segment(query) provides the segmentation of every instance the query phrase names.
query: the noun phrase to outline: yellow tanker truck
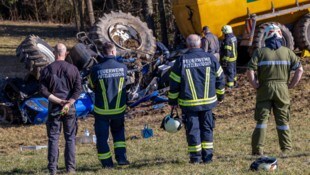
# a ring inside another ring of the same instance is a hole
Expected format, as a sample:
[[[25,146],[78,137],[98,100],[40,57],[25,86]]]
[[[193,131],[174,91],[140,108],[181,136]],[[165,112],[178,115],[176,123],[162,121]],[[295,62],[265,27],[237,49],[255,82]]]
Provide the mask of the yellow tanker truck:
[[[270,23],[276,23],[281,28],[284,38],[284,45],[292,49],[298,48],[302,50],[306,49],[310,50],[310,0],[172,0],[172,6],[177,25],[182,35],[186,37],[188,35],[192,33],[200,34],[203,26],[209,26],[211,31],[220,38],[222,37],[221,27],[227,24],[232,26],[235,34],[238,38],[241,46],[249,46],[249,52],[258,47],[262,47],[263,43],[262,41],[264,28]]]

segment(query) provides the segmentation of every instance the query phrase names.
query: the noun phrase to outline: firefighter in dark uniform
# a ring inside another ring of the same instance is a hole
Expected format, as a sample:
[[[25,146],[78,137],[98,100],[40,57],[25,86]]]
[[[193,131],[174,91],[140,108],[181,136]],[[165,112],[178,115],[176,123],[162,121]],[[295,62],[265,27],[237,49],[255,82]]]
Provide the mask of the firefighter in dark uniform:
[[[74,105],[79,96],[82,91],[81,82],[81,78],[78,69],[73,65],[65,61],[67,51],[65,45],[59,42],[55,47],[54,53],[55,55],[55,61],[46,67],[41,72],[40,81],[41,85],[40,89],[43,96],[49,99],[48,110],[48,118],[46,123],[48,139],[48,169],[51,174],[56,174],[58,165],[59,149],[58,144],[62,126],[64,130],[64,135],[66,143],[65,146],[65,159],[66,171],[69,173],[75,173],[76,166],[75,153],[75,142],[77,130],[77,122]]]
[[[212,112],[212,109],[217,105],[218,101],[222,101],[224,97],[225,85],[223,71],[218,61],[212,54],[205,52],[201,47],[201,41],[198,35],[193,34],[188,36],[186,41],[189,49],[186,53],[179,57],[172,68],[170,75],[170,89],[168,94],[169,100],[169,104],[174,108],[178,105],[181,107],[186,130],[186,133],[188,145],[188,151],[190,155],[190,162],[195,164],[200,162],[209,163],[212,161],[213,153],[213,136],[214,120]]]
[[[264,30],[264,39],[266,47],[258,48],[254,53],[248,65],[247,75],[251,84],[257,91],[255,115],[255,119],[257,122],[256,126],[252,135],[252,155],[262,155],[264,147],[267,125],[268,120],[272,109],[275,117],[277,131],[278,133],[280,147],[283,153],[284,153],[292,149],[289,123],[290,113],[289,115],[290,101],[288,89],[295,87],[301,78],[303,70],[300,60],[291,50],[283,46],[282,45],[282,34],[280,28],[272,23]],[[290,82],[290,71],[295,71],[294,75]],[[255,71],[257,71],[257,80],[255,77]]]
[[[124,120],[124,115],[126,108],[126,81],[127,69],[126,65],[116,61],[115,57],[116,55],[116,49],[114,44],[110,42],[103,43],[103,51],[104,57],[99,60],[99,63],[92,68],[90,76],[90,83],[94,90],[95,94],[95,105],[94,109],[95,117],[95,133],[97,137],[97,144],[98,158],[101,162],[104,168],[112,168],[113,166],[112,155],[108,144],[109,130],[111,130],[114,144],[114,148],[115,158],[119,166],[120,165],[128,165],[129,163],[127,159],[126,150]]]
[[[227,66],[224,66],[224,72],[227,78],[226,82],[226,86],[229,88],[232,88],[237,86],[236,81],[237,83],[237,73],[236,69],[237,53],[237,39],[234,35],[232,29],[232,27],[228,25],[226,25],[222,27],[222,31],[224,34],[224,39],[222,43],[222,62]]]

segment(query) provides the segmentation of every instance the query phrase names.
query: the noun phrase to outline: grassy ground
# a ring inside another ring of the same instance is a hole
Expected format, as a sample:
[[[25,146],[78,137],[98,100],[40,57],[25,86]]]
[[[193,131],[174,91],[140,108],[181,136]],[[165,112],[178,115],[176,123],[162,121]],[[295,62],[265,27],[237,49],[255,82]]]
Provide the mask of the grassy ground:
[[[96,155],[96,148],[94,144],[77,144],[77,174],[84,174],[230,174],[269,174],[264,172],[258,173],[248,171],[249,165],[256,159],[250,155],[251,133],[255,126],[253,115],[255,96],[243,74],[239,74],[240,78],[240,87],[227,95],[224,102],[213,111],[217,114],[216,127],[214,133],[215,156],[213,164],[203,165],[192,165],[188,163],[187,147],[184,129],[175,134],[169,134],[159,129],[161,120],[169,108],[155,112],[151,112],[146,109],[146,116],[133,116],[126,119],[126,134],[128,149],[128,155],[131,165],[123,167],[116,166],[113,170],[102,169]],[[309,125],[310,111],[309,107],[310,95],[310,66],[308,58],[303,79],[298,87],[291,91],[292,103],[292,112],[290,127],[292,132],[294,148],[287,158],[279,158],[280,153],[274,119],[272,116],[268,126],[268,133],[265,150],[267,155],[278,157],[279,170],[275,174],[310,174],[310,132]],[[47,149],[32,151],[20,151],[20,146],[39,145],[47,145],[47,139],[45,125],[12,125],[0,125],[0,174],[47,174]],[[33,25],[6,23],[1,22],[0,27],[0,60],[14,57],[15,48],[27,34],[35,33],[52,45],[59,41],[65,42],[69,46],[73,46],[75,42],[74,34],[71,27],[50,25]],[[79,120],[79,127],[78,136],[82,135],[85,128],[89,129],[92,135],[94,133],[93,128],[94,119],[90,117],[85,120]],[[141,129],[147,123],[154,131],[154,137],[147,139],[141,138]],[[60,143],[60,154],[59,165],[60,173],[65,173],[63,155],[64,141],[62,136]],[[138,108],[136,112],[142,109]]]

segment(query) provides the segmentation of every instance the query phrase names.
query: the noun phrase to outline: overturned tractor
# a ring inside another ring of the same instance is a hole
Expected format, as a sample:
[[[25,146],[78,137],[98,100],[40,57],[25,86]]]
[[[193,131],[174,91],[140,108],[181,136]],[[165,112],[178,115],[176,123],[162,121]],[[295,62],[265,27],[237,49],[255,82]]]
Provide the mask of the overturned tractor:
[[[126,13],[120,12],[114,12],[106,14],[96,22],[90,30],[88,34],[83,32],[77,34],[77,39],[79,43],[72,47],[66,59],[66,61],[75,65],[80,70],[84,92],[80,96],[75,105],[77,109],[77,117],[81,118],[85,117],[92,112],[93,107],[92,100],[93,93],[88,87],[87,76],[92,66],[98,63],[98,58],[102,57],[101,48],[103,43],[109,41],[115,43],[118,53],[117,60],[127,65],[128,69],[127,93],[130,107],[136,107],[139,103],[154,99],[155,102],[166,102],[167,98],[160,96],[167,91],[167,73],[171,65],[162,64],[168,62],[159,55],[154,56],[156,48],[155,39],[151,30],[138,18]],[[38,124],[45,123],[47,116],[48,101],[40,96],[39,89],[39,83],[40,71],[46,66],[54,61],[53,48],[46,42],[38,36],[30,35],[20,44],[16,50],[16,54],[29,72],[24,79],[13,78],[8,80],[3,90],[6,98],[1,102],[0,115],[0,121],[8,123],[29,123]]]

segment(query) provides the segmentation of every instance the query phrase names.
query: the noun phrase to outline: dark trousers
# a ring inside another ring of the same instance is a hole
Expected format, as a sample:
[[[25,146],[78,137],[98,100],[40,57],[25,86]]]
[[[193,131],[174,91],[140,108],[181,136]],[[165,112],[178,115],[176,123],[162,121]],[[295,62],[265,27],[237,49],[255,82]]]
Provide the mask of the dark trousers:
[[[227,67],[224,69],[226,77],[227,77],[227,80],[226,84],[228,87],[232,87],[236,84],[234,83],[237,79],[237,74],[236,65],[236,61],[232,62],[227,62]]]
[[[118,161],[123,160],[127,160],[126,153],[125,135],[124,120],[124,115],[120,118],[114,119],[107,119],[106,117],[98,115],[95,115],[95,121],[94,125],[95,129],[95,133],[97,138],[97,144],[98,158],[101,162],[104,167],[114,166],[113,165],[112,156],[108,143],[109,134],[109,130],[111,130],[114,145],[115,159]]]
[[[75,171],[76,166],[75,153],[76,150],[75,145],[75,141],[77,130],[77,120],[75,115],[69,115],[63,116],[57,115],[59,116],[50,116],[48,117],[48,121],[46,122],[48,139],[48,170],[52,173],[56,173],[58,165],[59,152],[59,148],[58,144],[61,131],[63,124],[64,131],[64,135],[66,143],[65,144],[65,151],[64,155],[65,159],[65,164],[67,172],[74,171]]]
[[[213,153],[213,135],[214,121],[211,109],[206,111],[190,112],[184,112],[183,110],[183,119],[185,124],[187,140],[188,144],[188,151],[190,155],[190,160],[194,162],[198,162],[202,161],[207,162],[212,161]]]

